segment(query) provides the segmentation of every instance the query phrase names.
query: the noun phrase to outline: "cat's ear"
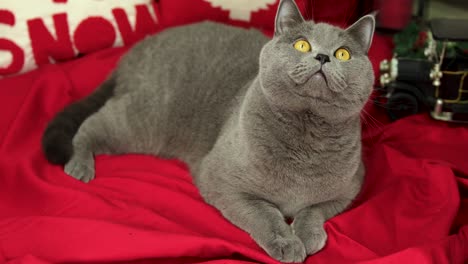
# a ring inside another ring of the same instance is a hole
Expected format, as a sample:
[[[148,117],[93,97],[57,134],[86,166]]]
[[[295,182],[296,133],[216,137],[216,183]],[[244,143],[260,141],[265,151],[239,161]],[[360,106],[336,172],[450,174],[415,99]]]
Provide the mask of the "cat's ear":
[[[278,6],[275,22],[275,35],[279,35],[283,33],[288,30],[288,29],[297,25],[304,22],[304,20],[294,0],[281,0]]]
[[[345,30],[363,47],[361,48],[367,53],[371,45],[375,28],[375,13],[361,17],[359,20]]]

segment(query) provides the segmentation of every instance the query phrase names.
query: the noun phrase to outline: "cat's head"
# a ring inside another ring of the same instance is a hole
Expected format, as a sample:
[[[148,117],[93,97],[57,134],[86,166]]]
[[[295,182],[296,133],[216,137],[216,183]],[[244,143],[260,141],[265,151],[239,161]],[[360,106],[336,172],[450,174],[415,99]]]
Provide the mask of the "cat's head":
[[[275,36],[263,48],[260,57],[260,80],[264,94],[270,103],[285,110],[300,111],[310,111],[325,118],[340,119],[347,118],[359,113],[370,95],[374,79],[372,67],[367,55],[374,32],[375,22],[374,17],[370,15],[364,16],[345,30],[325,23],[315,23],[311,21],[305,21],[293,0],[282,0],[279,5],[275,25]]]

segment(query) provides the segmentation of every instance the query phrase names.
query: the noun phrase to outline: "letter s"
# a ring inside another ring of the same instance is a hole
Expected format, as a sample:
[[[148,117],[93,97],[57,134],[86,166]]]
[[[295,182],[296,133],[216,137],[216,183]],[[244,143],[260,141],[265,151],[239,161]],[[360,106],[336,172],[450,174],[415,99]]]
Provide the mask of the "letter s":
[[[0,64],[0,75],[17,73],[22,69],[24,64],[25,58],[24,51],[17,44],[12,41],[5,38],[0,38],[0,51],[4,50],[10,52],[12,56],[11,64],[4,66]],[[14,14],[10,11],[6,10],[0,10],[0,24],[6,24],[10,26],[14,26],[15,20]]]

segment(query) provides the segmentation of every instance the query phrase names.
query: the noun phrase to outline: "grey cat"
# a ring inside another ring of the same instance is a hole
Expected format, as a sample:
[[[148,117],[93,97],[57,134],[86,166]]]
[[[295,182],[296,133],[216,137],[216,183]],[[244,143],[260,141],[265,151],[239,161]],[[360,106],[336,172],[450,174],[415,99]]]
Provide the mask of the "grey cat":
[[[343,211],[360,191],[364,173],[361,157],[360,112],[371,92],[373,73],[367,54],[374,31],[374,16],[365,16],[345,30],[323,23],[305,22],[293,0],[282,0],[279,5],[275,26],[275,36],[270,40],[256,30],[247,30],[209,22],[174,28],[144,40],[123,57],[118,67],[105,83],[87,98],[68,107],[50,123],[43,137],[43,147],[47,157],[52,163],[65,164],[65,172],[74,178],[87,182],[94,178],[94,155],[105,154],[143,153],[169,158],[179,158],[188,164],[202,196],[234,224],[246,231],[271,257],[284,262],[299,262],[324,247],[327,237],[323,225],[326,220]],[[286,218],[294,219],[291,225],[286,222]]]

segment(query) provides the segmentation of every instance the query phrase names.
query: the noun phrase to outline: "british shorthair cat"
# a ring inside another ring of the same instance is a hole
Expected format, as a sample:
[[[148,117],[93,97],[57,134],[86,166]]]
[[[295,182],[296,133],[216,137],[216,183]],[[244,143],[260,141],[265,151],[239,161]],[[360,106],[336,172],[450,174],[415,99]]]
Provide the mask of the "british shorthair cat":
[[[168,158],[179,158],[188,164],[197,186],[206,202],[214,206],[231,222],[247,232],[271,257],[284,262],[299,262],[324,247],[327,237],[323,225],[326,220],[343,211],[360,191],[365,169],[361,160],[361,137],[360,112],[371,92],[374,76],[367,54],[373,35],[375,22],[372,15],[365,16],[345,30],[328,24],[304,20],[293,0],[281,0],[277,12],[274,36],[271,40],[259,32],[208,22],[173,28],[141,41],[126,54],[110,77],[90,96],[64,109],[49,125],[43,137],[43,149],[50,162],[65,165],[65,173],[86,183],[95,177],[94,156],[101,154],[143,153]],[[290,225],[286,218],[294,219]]]

